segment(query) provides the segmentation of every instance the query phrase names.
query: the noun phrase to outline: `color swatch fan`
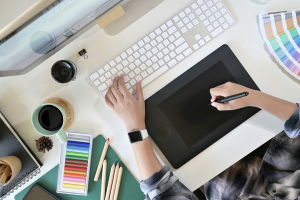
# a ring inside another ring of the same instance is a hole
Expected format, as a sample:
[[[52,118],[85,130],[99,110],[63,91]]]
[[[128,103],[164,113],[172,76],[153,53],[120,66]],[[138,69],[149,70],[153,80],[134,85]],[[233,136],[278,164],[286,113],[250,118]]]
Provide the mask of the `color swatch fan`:
[[[293,76],[299,80],[300,80],[300,27],[300,10],[292,11],[280,11],[268,12],[260,13],[259,18],[259,23],[262,36],[266,43],[271,53],[282,67]]]

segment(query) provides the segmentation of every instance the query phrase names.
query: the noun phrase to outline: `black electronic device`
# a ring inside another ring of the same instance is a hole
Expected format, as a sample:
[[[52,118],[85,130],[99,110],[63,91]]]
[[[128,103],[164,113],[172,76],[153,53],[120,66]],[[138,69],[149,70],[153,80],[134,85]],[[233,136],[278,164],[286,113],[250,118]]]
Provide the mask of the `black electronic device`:
[[[229,81],[240,84],[253,89],[260,90],[231,50],[228,45],[224,45],[177,78],[146,100],[146,126],[149,134],[161,151],[175,169],[180,167],[207,148],[235,128],[259,111],[259,109],[253,107],[249,107],[232,111],[219,111],[207,103],[211,100],[210,89]]]
[[[71,81],[76,79],[77,70],[76,65],[72,62],[68,60],[60,60],[55,63],[54,64],[51,69],[51,74],[54,80],[60,83],[67,83]]]
[[[58,198],[53,195],[45,189],[38,184],[34,184],[23,199],[24,200],[35,200],[39,199],[44,200],[59,200]]]

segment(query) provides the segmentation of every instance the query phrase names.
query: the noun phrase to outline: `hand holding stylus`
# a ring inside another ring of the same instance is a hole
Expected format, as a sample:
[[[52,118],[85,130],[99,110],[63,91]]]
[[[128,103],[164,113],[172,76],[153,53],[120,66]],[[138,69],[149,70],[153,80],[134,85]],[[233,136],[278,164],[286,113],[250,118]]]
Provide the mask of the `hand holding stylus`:
[[[242,108],[248,106],[250,106],[253,99],[257,91],[250,89],[241,85],[236,84],[231,82],[228,82],[224,84],[211,89],[210,92],[212,97],[211,101],[211,105],[215,107],[219,110],[233,110]],[[223,103],[221,103],[215,102],[220,99],[242,93],[248,93],[245,97],[237,99]]]

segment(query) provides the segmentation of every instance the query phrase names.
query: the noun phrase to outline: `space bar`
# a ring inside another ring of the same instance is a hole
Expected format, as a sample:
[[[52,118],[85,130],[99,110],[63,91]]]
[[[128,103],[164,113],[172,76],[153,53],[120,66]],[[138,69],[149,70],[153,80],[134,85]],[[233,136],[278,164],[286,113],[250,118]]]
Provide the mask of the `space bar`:
[[[143,80],[142,81],[142,87],[146,86],[146,85],[155,79],[169,69],[167,65],[165,65],[159,69],[149,76]]]

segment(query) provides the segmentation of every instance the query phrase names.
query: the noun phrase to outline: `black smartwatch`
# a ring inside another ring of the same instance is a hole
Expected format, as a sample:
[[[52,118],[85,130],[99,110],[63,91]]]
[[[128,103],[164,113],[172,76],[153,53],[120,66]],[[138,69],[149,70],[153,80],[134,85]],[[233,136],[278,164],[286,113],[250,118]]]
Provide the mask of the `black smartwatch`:
[[[128,135],[129,139],[131,143],[135,143],[143,141],[144,139],[148,137],[148,133],[147,130],[134,130],[136,131],[129,132]]]

